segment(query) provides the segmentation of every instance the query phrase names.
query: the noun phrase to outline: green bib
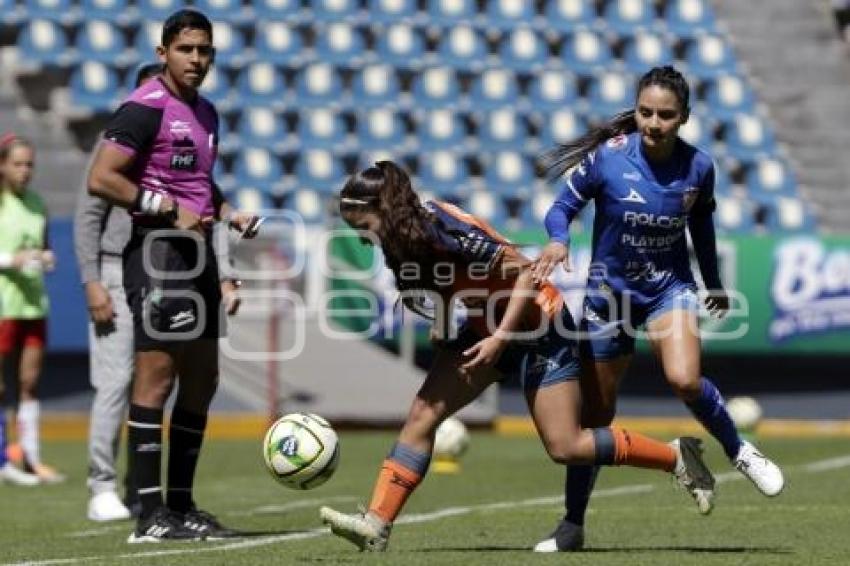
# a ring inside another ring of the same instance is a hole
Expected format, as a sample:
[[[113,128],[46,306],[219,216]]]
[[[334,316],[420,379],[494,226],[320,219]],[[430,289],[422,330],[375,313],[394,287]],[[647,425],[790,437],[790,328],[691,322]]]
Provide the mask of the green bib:
[[[19,196],[8,190],[1,190],[0,195],[0,253],[14,254],[25,249],[42,249],[44,245],[44,235],[47,218],[44,204],[40,197],[29,189]],[[44,282],[43,274],[40,270],[28,269],[21,270],[9,269],[0,269],[0,319],[37,319],[47,317],[48,303]]]

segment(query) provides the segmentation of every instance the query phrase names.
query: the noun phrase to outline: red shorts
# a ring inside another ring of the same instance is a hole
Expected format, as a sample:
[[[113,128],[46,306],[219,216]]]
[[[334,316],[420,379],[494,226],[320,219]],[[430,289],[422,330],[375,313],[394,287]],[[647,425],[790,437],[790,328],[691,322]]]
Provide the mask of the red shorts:
[[[0,321],[0,355],[7,355],[17,348],[32,347],[39,347],[44,348],[46,341],[46,319],[4,319]]]

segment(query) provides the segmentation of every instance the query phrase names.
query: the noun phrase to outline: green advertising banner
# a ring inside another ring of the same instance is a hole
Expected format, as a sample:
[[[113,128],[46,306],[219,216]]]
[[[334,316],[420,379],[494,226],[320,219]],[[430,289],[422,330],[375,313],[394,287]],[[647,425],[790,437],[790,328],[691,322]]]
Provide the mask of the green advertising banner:
[[[727,290],[732,294],[732,309],[723,320],[701,317],[700,324],[706,351],[713,353],[843,353],[850,354],[850,237],[816,237],[812,236],[760,237],[718,238],[721,275]],[[395,305],[392,275],[382,267],[380,251],[364,245],[357,236],[333,239],[331,255],[341,268],[330,282],[330,290],[341,292],[330,302],[332,310],[351,313],[335,320],[353,331],[373,333],[370,337],[380,340],[394,340],[401,316],[401,307]],[[574,236],[571,248],[572,273],[557,270],[552,280],[561,290],[574,316],[580,313],[584,286],[590,261],[590,245],[587,233]],[[542,230],[508,233],[529,257],[535,257],[546,237]],[[426,323],[420,319],[419,344],[427,343]],[[372,302],[362,297],[363,290],[376,293]],[[699,273],[694,260],[692,268],[699,281]],[[356,271],[361,275],[358,281],[349,276]]]

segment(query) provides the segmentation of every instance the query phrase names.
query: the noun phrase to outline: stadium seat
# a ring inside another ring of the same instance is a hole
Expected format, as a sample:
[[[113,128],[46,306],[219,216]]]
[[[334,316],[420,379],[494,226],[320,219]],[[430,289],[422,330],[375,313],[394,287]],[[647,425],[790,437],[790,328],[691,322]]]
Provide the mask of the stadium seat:
[[[466,211],[487,222],[497,229],[503,229],[509,217],[507,208],[501,198],[497,195],[489,191],[483,190],[475,190],[469,194],[465,200],[464,207]]]
[[[491,0],[487,3],[485,27],[492,29],[506,31],[512,30],[518,26],[532,22],[535,16],[534,2],[526,0]]]
[[[406,129],[399,115],[387,108],[377,108],[357,114],[357,141],[360,148],[369,151],[383,149],[401,151],[405,144],[406,136]]]
[[[439,150],[434,152],[420,156],[419,163],[418,175],[422,188],[442,196],[456,198],[461,197],[469,191],[470,176],[467,164],[461,156],[449,151]]]
[[[716,196],[717,207],[714,217],[717,228],[728,233],[740,233],[745,234],[753,232],[755,227],[755,207],[751,201],[741,199],[729,196],[730,197]]]
[[[562,48],[561,58],[569,70],[581,75],[590,75],[599,70],[609,67],[613,59],[611,48],[600,35],[588,29],[579,29],[567,37]]]
[[[513,72],[505,68],[498,67],[487,69],[474,79],[470,91],[470,105],[474,111],[486,111],[508,106],[513,106],[517,104],[519,99],[518,81]]]
[[[124,26],[136,25],[137,19],[137,11],[131,9],[128,0],[82,0],[81,5],[82,12],[87,19],[104,20]]]
[[[141,22],[135,31],[134,47],[139,60],[145,61],[149,60],[153,61],[156,60],[156,48],[159,44],[161,39],[162,20],[146,20]]]
[[[398,104],[401,91],[398,78],[393,66],[381,63],[365,66],[354,75],[352,85],[352,101],[355,108],[374,107],[392,107]]]
[[[133,61],[127,50],[126,42],[123,35],[116,25],[106,20],[89,19],[83,24],[78,32],[76,40],[76,47],[81,60],[108,63],[122,67],[129,66]]]
[[[585,28],[593,24],[597,16],[593,4],[593,0],[551,0],[546,3],[544,14],[544,31],[555,32],[560,35],[570,34],[579,29]]]
[[[651,0],[611,0],[606,6],[602,16],[607,28],[622,36],[634,34],[639,29],[649,29],[655,21],[654,9]]]
[[[775,157],[766,157],[755,162],[748,168],[745,174],[745,183],[750,197],[761,202],[769,201],[779,196],[796,196],[797,182],[794,174],[784,162]]]
[[[334,67],[326,62],[312,64],[302,69],[295,78],[295,90],[296,102],[303,106],[330,106],[339,104],[343,93],[342,82]]]
[[[438,63],[459,70],[468,70],[474,72],[480,72],[486,62],[487,48],[483,34],[468,24],[461,24],[447,31],[441,36],[437,50]]]
[[[511,108],[503,108],[481,115],[478,121],[478,130],[476,138],[479,142],[481,148],[488,151],[505,150],[523,151],[529,142],[529,133],[527,123]]]
[[[450,109],[436,109],[431,111],[417,114],[416,125],[416,138],[421,149],[427,153],[438,149],[451,149],[458,150],[463,146],[466,140],[466,128],[460,117]]]
[[[339,67],[356,68],[364,63],[366,54],[364,38],[356,28],[347,23],[337,22],[316,29],[317,36],[316,41],[316,51],[318,59],[324,63],[330,63]]]
[[[597,119],[606,119],[619,112],[634,107],[635,99],[635,82],[634,78],[623,73],[610,71],[598,74],[590,85],[587,98],[592,116]]]
[[[295,165],[296,181],[300,189],[308,188],[316,191],[321,194],[335,194],[340,190],[345,180],[345,174],[342,164],[331,152],[321,149],[314,149],[301,152]]]
[[[285,90],[285,85],[283,77],[279,70],[269,63],[257,62],[243,68],[238,75],[236,86],[239,97],[241,103],[248,106],[256,106],[281,104]]]
[[[674,55],[671,48],[662,35],[641,30],[629,38],[624,49],[623,60],[625,68],[628,72],[638,75],[645,73],[650,68],[667,64],[672,64],[674,60]]]
[[[284,208],[298,214],[305,224],[315,224],[323,222],[326,216],[326,211],[327,203],[320,192],[308,189],[297,189],[286,194],[283,203]]]
[[[17,28],[21,22],[27,19],[27,14],[25,8],[17,3],[17,0],[0,0],[0,25],[8,26],[13,28]]]
[[[260,188],[265,192],[271,193],[276,185],[281,181],[283,170],[280,162],[266,147],[255,147],[245,146],[235,160],[233,172],[234,179],[238,187],[247,187],[251,186]]]
[[[748,86],[744,78],[739,75],[729,74],[723,74],[709,81],[706,91],[706,101],[713,115],[719,119],[726,120],[733,118],[737,113],[752,113],[755,108],[755,94]]]
[[[587,129],[587,124],[584,118],[574,112],[568,107],[564,107],[551,113],[545,117],[541,126],[539,137],[542,150],[545,151],[556,146],[556,145],[573,141],[585,133]]]
[[[713,149],[714,140],[712,133],[713,128],[712,121],[702,115],[692,111],[687,122],[679,129],[679,136],[690,144],[711,153]]]
[[[400,22],[405,22],[410,23],[415,18],[417,11],[416,0],[369,0],[368,5],[368,18],[371,24],[392,24]]]
[[[485,174],[484,176],[485,186],[487,190],[504,196],[508,198],[523,199],[530,194],[534,181],[534,170],[529,160],[522,154],[512,151],[504,151],[485,155],[483,165]]]
[[[209,70],[200,89],[200,93],[216,105],[219,111],[225,111],[229,110],[232,104],[231,95],[231,88],[227,76],[216,67],[212,66]]]
[[[424,64],[425,50],[425,41],[422,31],[405,23],[390,25],[386,31],[378,35],[375,50],[376,59],[381,62],[392,65],[401,69],[418,70]]]
[[[56,22],[45,19],[37,19],[28,22],[22,29],[17,43],[21,67],[32,67],[39,68],[43,65],[54,65],[65,67],[74,64],[75,58],[68,48],[68,39],[64,31]]]
[[[283,143],[287,136],[287,130],[282,117],[266,106],[250,106],[242,110],[238,125],[238,133],[241,141],[245,146],[271,147]]]
[[[82,109],[92,113],[107,113],[113,111],[120,104],[119,80],[116,71],[103,63],[93,61],[89,61],[84,63],[72,72],[69,83],[70,99],[72,106],[76,109]]]
[[[473,24],[477,13],[475,0],[428,0],[427,7],[427,24],[450,29],[462,24]]]
[[[549,191],[537,191],[524,201],[521,205],[519,217],[523,228],[540,230],[544,225],[545,217],[555,200],[557,195]]]
[[[213,36],[216,49],[215,64],[221,66],[235,68],[239,68],[243,66],[247,60],[245,52],[246,48],[245,40],[242,33],[239,28],[226,21],[217,20],[213,22]]]
[[[359,15],[359,4],[357,0],[309,0],[308,5],[312,13],[311,17],[316,21],[324,23],[340,23],[344,22],[353,24]]]
[[[733,184],[726,167],[720,166],[715,162],[715,176],[714,191],[716,195],[723,196],[729,196],[732,192],[733,188]]]
[[[302,11],[301,0],[253,0],[253,5],[255,18],[257,22],[268,23],[296,23],[300,21],[302,17]]]
[[[418,108],[431,109],[439,107],[452,108],[457,106],[459,102],[460,86],[455,72],[447,67],[432,67],[417,75],[413,78],[412,96],[414,105]]]
[[[532,78],[529,89],[529,107],[534,112],[548,112],[574,105],[578,97],[577,81],[575,75],[566,70],[547,69]]]
[[[233,191],[228,195],[229,199],[239,211],[251,214],[257,214],[272,211],[274,207],[271,197],[267,192],[255,187],[243,187]]]
[[[300,112],[297,130],[297,136],[303,148],[339,149],[345,143],[347,134],[345,126],[340,115],[330,108],[324,107],[315,107]]]
[[[251,14],[243,5],[242,0],[193,0],[193,7],[203,13],[212,21],[225,21],[231,24],[242,24],[247,23],[250,19]],[[214,28],[214,41],[218,47],[218,36],[215,35],[216,31]]]
[[[184,7],[184,2],[181,0],[137,0],[136,4],[139,11],[140,18],[143,20],[154,21],[163,21],[174,12]]]
[[[685,51],[685,61],[687,65],[687,73],[692,77],[702,80],[736,72],[736,60],[729,44],[723,37],[717,34],[704,34],[698,36],[690,42]]]
[[[80,18],[80,14],[72,0],[24,0],[24,6],[27,20],[44,19],[62,23],[66,25],[72,25],[78,22]]]
[[[502,37],[499,53],[502,65],[519,73],[536,74],[546,65],[549,57],[549,51],[546,42],[531,27],[519,27]]]
[[[664,20],[667,30],[674,35],[683,38],[691,38],[699,34],[716,32],[716,24],[712,10],[707,0],[667,0],[664,12]]]
[[[763,119],[754,114],[740,114],[727,124],[724,139],[728,153],[736,159],[744,161],[751,161],[772,151],[775,145],[775,141],[771,128]]]
[[[305,58],[302,38],[298,30],[286,22],[278,21],[264,21],[258,26],[254,44],[257,61],[271,63],[284,68],[299,68]]]
[[[815,222],[813,217],[803,201],[796,198],[781,196],[766,204],[765,225],[770,233],[783,232],[810,232],[815,230]]]

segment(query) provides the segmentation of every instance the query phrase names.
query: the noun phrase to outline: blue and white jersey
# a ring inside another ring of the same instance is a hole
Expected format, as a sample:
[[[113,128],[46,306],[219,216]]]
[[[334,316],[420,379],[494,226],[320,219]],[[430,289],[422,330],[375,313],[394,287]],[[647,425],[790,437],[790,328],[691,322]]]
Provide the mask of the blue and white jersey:
[[[659,165],[645,160],[639,132],[611,138],[585,157],[569,174],[566,184],[546,218],[546,226],[551,238],[568,243],[568,223],[591,199],[595,205],[591,263],[588,279],[588,291],[599,290],[619,296],[629,292],[632,305],[644,306],[673,286],[681,285],[695,286],[689,263],[685,229],[691,222],[691,231],[710,238],[709,255],[714,255],[714,236],[711,215],[714,209],[714,165],[707,154],[679,139],[670,159]],[[701,269],[716,272],[716,256],[703,267],[704,257],[699,257]]]

